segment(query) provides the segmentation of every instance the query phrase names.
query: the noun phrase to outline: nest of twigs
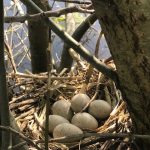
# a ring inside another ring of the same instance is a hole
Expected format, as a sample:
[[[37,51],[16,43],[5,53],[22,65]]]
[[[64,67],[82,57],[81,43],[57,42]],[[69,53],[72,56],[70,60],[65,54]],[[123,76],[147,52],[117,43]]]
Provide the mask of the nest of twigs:
[[[90,66],[84,62],[82,62],[82,65],[77,63],[71,70],[68,74],[66,68],[59,74],[52,70],[49,79],[47,73],[40,74],[22,73],[12,73],[7,75],[9,90],[9,96],[11,96],[11,100],[9,104],[10,109],[14,116],[22,133],[38,145],[41,150],[44,149],[44,137],[43,130],[40,124],[45,114],[45,103],[48,98],[51,106],[57,100],[65,99],[70,100],[72,96],[80,92],[85,92],[92,99],[103,99],[110,103],[113,109],[112,114],[111,112],[110,117],[100,123],[99,128],[94,131],[85,131],[85,135],[81,139],[76,142],[71,143],[71,138],[67,139],[67,145],[65,138],[61,139],[54,139],[50,137],[49,144],[50,149],[93,149],[91,150],[102,149],[106,150],[111,149],[132,149],[134,146],[134,142],[125,135],[131,132],[131,120],[127,111],[126,106],[122,99],[121,95],[119,91],[116,87],[113,81],[112,81]],[[49,98],[46,97],[49,90],[51,93]],[[112,67],[114,67],[113,61],[108,64]],[[31,149],[36,149],[33,145],[29,145]],[[50,80],[51,86],[48,86],[48,80]]]

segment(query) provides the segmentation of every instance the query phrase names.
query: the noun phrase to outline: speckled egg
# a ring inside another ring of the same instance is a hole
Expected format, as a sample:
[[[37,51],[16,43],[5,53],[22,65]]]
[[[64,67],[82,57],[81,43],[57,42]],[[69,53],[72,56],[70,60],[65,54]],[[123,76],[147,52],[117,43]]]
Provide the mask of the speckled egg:
[[[55,115],[59,115],[69,120],[71,120],[72,116],[73,116],[73,112],[71,108],[71,104],[70,101],[64,100],[60,100],[56,102],[55,102],[52,107],[52,113]]]
[[[77,126],[82,129],[92,129],[93,130],[97,128],[98,127],[98,123],[96,119],[91,115],[88,113],[84,112],[82,113],[78,113],[73,116],[71,123]]]
[[[54,115],[49,115],[49,132],[52,133],[55,127],[60,124],[65,123],[69,123],[69,121],[63,117],[62,116]],[[43,127],[45,127],[45,120],[43,123]]]
[[[81,129],[76,126],[72,124],[65,123],[61,123],[63,124],[58,124],[60,125],[56,126],[53,132],[53,137],[56,138],[67,136],[75,135],[78,134],[82,134],[83,132]]]
[[[71,100],[71,108],[72,108],[75,113],[76,111],[76,113],[81,111],[86,105],[90,100],[90,98],[85,94],[78,94],[74,96],[73,97]]]
[[[98,119],[103,119],[107,118],[110,114],[112,110],[110,104],[103,100],[96,100],[92,102],[91,103],[89,107],[88,112],[93,116]]]

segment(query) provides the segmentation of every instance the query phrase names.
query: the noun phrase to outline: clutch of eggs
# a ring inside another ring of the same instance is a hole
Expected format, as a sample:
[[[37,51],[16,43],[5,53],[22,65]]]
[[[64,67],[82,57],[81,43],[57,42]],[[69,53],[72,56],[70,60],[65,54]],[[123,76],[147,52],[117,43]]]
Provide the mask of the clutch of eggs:
[[[52,107],[52,115],[49,116],[49,132],[52,133],[53,133],[53,137],[55,138],[72,135],[77,134],[81,134],[83,133],[82,129],[89,129],[93,130],[97,128],[98,128],[98,121],[95,119],[102,120],[108,117],[110,114],[112,110],[111,105],[105,101],[103,100],[95,100],[92,102],[90,104],[88,108],[88,112],[84,112],[80,113],[81,110],[89,103],[90,99],[86,94],[76,94],[71,100],[71,101],[64,100],[60,100],[54,103]],[[45,125],[45,121],[44,120],[43,126]],[[69,122],[70,120],[71,122],[71,123]],[[76,114],[73,113],[75,112]]]

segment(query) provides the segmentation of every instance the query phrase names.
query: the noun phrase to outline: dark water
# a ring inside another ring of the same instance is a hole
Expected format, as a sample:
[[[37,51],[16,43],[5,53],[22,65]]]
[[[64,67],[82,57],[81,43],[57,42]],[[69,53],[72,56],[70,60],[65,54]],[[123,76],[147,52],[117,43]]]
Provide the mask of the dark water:
[[[26,34],[27,30],[27,23],[25,24],[17,23],[13,23],[13,26],[20,26],[20,28],[16,29],[15,32],[12,33],[12,32],[7,33],[7,36],[5,36],[6,41],[10,44],[8,45],[12,45],[13,49],[14,59],[17,65],[22,59],[22,61],[18,67],[17,66],[18,71],[24,72],[26,70],[31,70],[31,65],[29,57],[26,56],[25,58],[23,57],[26,53],[26,51],[29,47],[29,42]],[[98,22],[98,20],[88,31],[84,36],[81,41],[82,44],[92,53],[94,53],[97,40],[98,36],[99,36],[100,26]],[[54,58],[57,63],[60,63],[60,57],[62,52],[63,46],[63,42],[58,36],[54,34],[54,38],[52,46],[52,54]],[[104,37],[103,36],[100,43],[99,52],[99,58],[101,59],[105,59],[109,57],[110,55],[109,49],[106,42]],[[5,12],[8,12],[4,15],[10,16],[18,14],[18,15],[22,14],[21,10],[20,12],[15,11],[14,7],[11,7],[10,9]],[[59,9],[64,7],[64,3],[56,2],[55,1],[53,8],[54,9]],[[10,7],[10,0],[6,0],[4,1],[5,5],[5,11],[9,5]],[[5,29],[9,30],[9,29],[11,25],[9,24],[5,24]],[[20,42],[20,38],[23,42],[23,43],[19,45],[17,44]],[[25,11],[25,7],[23,6],[22,6],[24,11]],[[52,1],[49,2],[52,4]],[[28,55],[30,55],[29,53],[28,51]],[[22,29],[24,28],[25,30]],[[19,34],[19,39],[18,37]]]

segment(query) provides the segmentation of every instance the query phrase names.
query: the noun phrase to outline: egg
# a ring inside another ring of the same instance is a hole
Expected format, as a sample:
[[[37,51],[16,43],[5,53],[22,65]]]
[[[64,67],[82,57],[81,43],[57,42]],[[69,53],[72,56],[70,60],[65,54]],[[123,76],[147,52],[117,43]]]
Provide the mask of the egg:
[[[91,103],[89,107],[88,112],[93,116],[98,119],[103,119],[107,118],[110,114],[112,110],[110,104],[103,100],[96,100],[92,102]]]
[[[73,112],[71,108],[71,103],[69,101],[65,100],[60,100],[56,102],[55,102],[52,107],[52,112],[54,115],[58,115],[63,117],[69,120],[71,120],[72,116],[73,116]]]
[[[90,100],[90,98],[85,94],[78,94],[74,96],[73,97],[71,100],[71,108],[72,108],[75,113],[76,111],[76,113],[81,111],[86,105]]]
[[[54,138],[58,138],[68,136],[79,134],[83,134],[83,131],[79,128],[76,126],[72,124],[64,123],[61,124],[56,126],[53,132],[53,136]]]
[[[65,123],[69,123],[69,121],[63,117],[62,116],[54,115],[49,115],[49,132],[52,133],[55,127],[60,124]],[[43,127],[45,127],[45,120],[43,123]]]
[[[82,113],[78,113],[73,116],[71,123],[77,126],[82,129],[92,129],[92,130],[97,128],[98,127],[98,123],[96,119],[91,115],[88,113],[84,112]]]

